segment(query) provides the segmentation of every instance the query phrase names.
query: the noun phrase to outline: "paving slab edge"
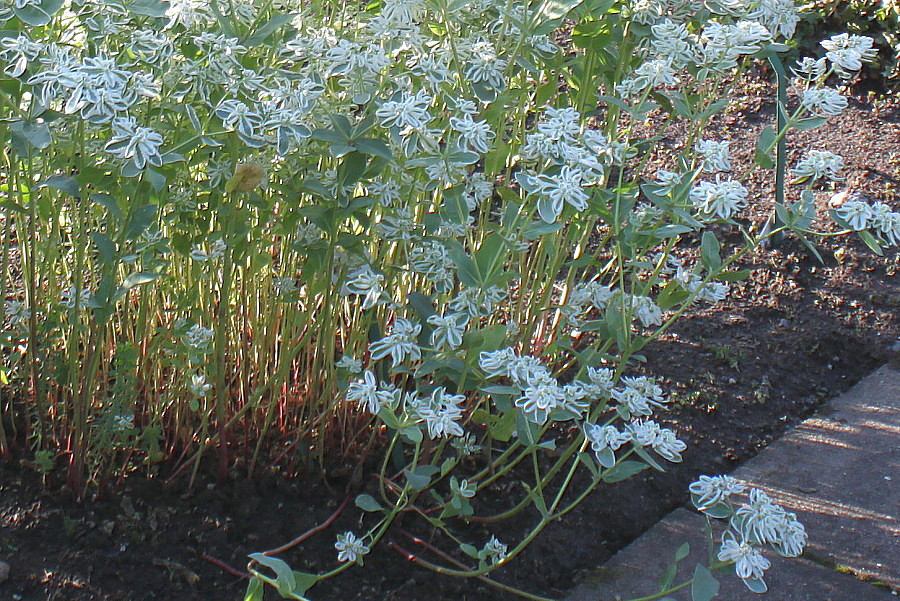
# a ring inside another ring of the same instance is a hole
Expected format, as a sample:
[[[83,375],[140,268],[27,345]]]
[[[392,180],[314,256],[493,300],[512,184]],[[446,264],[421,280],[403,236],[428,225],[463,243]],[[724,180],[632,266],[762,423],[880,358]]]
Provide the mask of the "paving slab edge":
[[[821,513],[824,524],[810,528],[810,543],[803,557],[788,560],[768,553],[772,566],[766,577],[770,590],[782,601],[843,601],[848,598],[869,601],[896,599],[900,590],[900,562],[886,563],[871,560],[872,566],[855,567],[840,561],[841,553],[850,558],[850,563],[864,563],[867,557],[900,557],[900,495],[897,490],[900,475],[900,356],[870,373],[846,391],[826,401],[815,414],[770,443],[756,455],[730,471],[730,475],[761,488],[799,517]],[[684,539],[693,539],[692,553],[679,567],[677,578],[690,577],[694,565],[707,554],[702,536],[707,519],[695,511],[681,507],[672,512],[605,563],[588,572],[566,597],[564,601],[618,601],[656,593],[655,583],[671,561],[672,554]],[[868,486],[866,503],[895,504],[883,512],[857,508],[842,488],[843,480],[861,478]],[[717,599],[740,601],[761,597],[748,591],[735,575],[720,576],[722,588]],[[792,490],[782,490],[761,480],[767,478],[810,478],[810,474],[839,479],[833,486],[819,478],[812,487],[794,482]],[[852,459],[841,473],[827,472],[828,466],[815,465],[817,457],[827,462],[829,454]],[[827,536],[837,538],[848,550],[821,549],[814,537],[824,527]],[[874,436],[884,448],[869,449],[865,444],[855,446],[846,439]],[[672,595],[674,600],[691,599],[689,588]],[[824,510],[810,502],[811,495],[825,499]],[[779,465],[777,454],[787,452],[790,465]],[[815,451],[812,460],[801,458]],[[810,494],[795,494],[806,489]]]

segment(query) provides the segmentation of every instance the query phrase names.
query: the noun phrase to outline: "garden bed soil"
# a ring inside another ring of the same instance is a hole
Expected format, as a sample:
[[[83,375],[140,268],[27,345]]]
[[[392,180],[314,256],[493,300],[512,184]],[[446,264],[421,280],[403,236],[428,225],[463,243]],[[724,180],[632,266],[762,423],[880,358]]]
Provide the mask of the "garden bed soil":
[[[663,473],[647,471],[630,480],[598,490],[562,520],[554,523],[519,557],[496,573],[496,579],[551,598],[562,598],[584,572],[595,567],[687,499],[687,485],[699,474],[726,473],[889,358],[900,333],[900,259],[893,248],[879,258],[857,241],[841,236],[822,245],[823,265],[795,239],[750,253],[740,266],[752,270],[749,279],[734,285],[728,299],[713,307],[698,307],[646,350],[647,372],[657,376],[673,403],[660,419],[689,444],[682,463]],[[348,493],[344,480],[312,482],[271,474],[252,481],[237,477],[223,483],[208,479],[187,490],[185,479],[164,487],[162,477],[130,476],[119,488],[77,505],[53,473],[43,487],[40,476],[23,464],[0,465],[0,559],[10,565],[9,580],[0,584],[0,598],[33,601],[241,600],[246,581],[223,568],[221,563],[243,572],[248,554],[279,546],[327,519]],[[856,97],[849,110],[819,129],[791,134],[790,146],[831,150],[845,157],[848,187],[900,209],[900,100]],[[406,561],[401,553],[382,544],[366,557],[366,568],[355,568],[309,592],[312,599],[505,601],[514,597],[478,582],[436,575]],[[772,121],[773,112],[760,84],[748,87],[737,107],[715,121],[712,134],[730,140],[737,173],[750,163],[759,129]],[[360,531],[360,512],[351,504],[328,529],[280,555],[298,571],[324,570],[335,566],[334,535],[345,530]],[[751,197],[759,200],[742,216],[761,223],[770,208],[773,187],[761,173],[752,180]],[[512,543],[535,516],[528,512],[491,530],[470,530],[476,541],[492,532]],[[430,560],[441,561],[395,527],[386,538]],[[833,190],[816,192],[817,209],[823,217]],[[508,491],[490,491],[500,500]],[[279,598],[273,589],[265,598]]]

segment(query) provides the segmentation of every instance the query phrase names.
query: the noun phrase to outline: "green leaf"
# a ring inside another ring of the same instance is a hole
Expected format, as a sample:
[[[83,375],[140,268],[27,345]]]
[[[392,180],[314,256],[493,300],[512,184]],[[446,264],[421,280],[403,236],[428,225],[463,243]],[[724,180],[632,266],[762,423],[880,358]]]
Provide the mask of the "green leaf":
[[[518,388],[513,386],[501,385],[491,385],[480,388],[481,391],[492,396],[503,395],[507,396],[520,395],[522,391]]]
[[[637,107],[633,107],[622,100],[614,97],[603,95],[598,95],[597,98],[601,101],[615,106],[625,111],[634,117],[641,120],[647,120],[647,115],[640,110],[650,108],[644,105]]]
[[[522,231],[522,237],[528,240],[533,240],[543,235],[558,232],[563,226],[561,222],[547,223],[541,220],[527,224]]]
[[[244,596],[243,601],[262,601],[264,596],[264,582],[255,576],[252,576],[250,580]]]
[[[13,146],[17,153],[22,154],[27,154],[27,150],[29,146],[39,150],[49,147],[52,141],[49,127],[46,122],[32,122],[20,120],[10,123],[9,130],[12,138]]]
[[[421,443],[423,439],[423,435],[421,430],[418,425],[414,425],[403,428],[399,431],[401,435],[405,437],[413,443]]]
[[[702,513],[714,519],[722,519],[731,516],[734,511],[735,510],[726,503],[718,503],[709,507],[705,507],[702,511]],[[696,506],[699,497],[692,494]]]
[[[762,594],[767,592],[767,586],[761,578],[751,577],[743,580],[744,584],[753,592],[758,594]]]
[[[283,597],[288,598],[294,593],[297,586],[297,582],[294,573],[288,564],[280,559],[268,556],[261,553],[249,554],[250,558],[275,572],[276,576],[276,587],[278,591]]]
[[[453,261],[457,268],[457,274],[461,283],[465,286],[470,287],[478,287],[480,284],[480,275],[477,267],[475,263],[458,241],[450,239],[443,242],[448,247],[448,254]]]
[[[743,281],[749,277],[752,272],[748,269],[725,271],[717,275],[717,280],[725,282]]]
[[[119,220],[124,220],[124,215],[119,207],[115,198],[109,194],[101,193],[94,193],[89,196],[89,199],[105,207],[109,212],[112,215]]]
[[[882,248],[877,239],[868,231],[863,230],[857,232],[861,240],[874,252],[879,256],[883,256],[884,253]]]
[[[477,153],[470,151],[455,151],[450,153],[447,158],[450,163],[461,165],[472,165],[479,161],[481,157]]]
[[[103,265],[109,266],[114,263],[116,254],[116,245],[106,234],[99,232],[91,232],[91,236],[97,248],[100,261]]]
[[[428,487],[431,481],[431,476],[420,473],[419,472],[407,469],[403,470],[409,484],[413,490],[422,490],[427,487]]]
[[[657,238],[662,239],[674,237],[693,231],[693,228],[687,225],[681,224],[666,224],[668,225],[661,226],[652,231],[652,235]]]
[[[349,144],[334,144],[329,146],[329,152],[333,158],[341,158],[348,154],[356,151],[355,147]]]
[[[538,425],[528,420],[523,411],[515,410],[515,420],[517,433],[517,437],[528,447],[532,447],[536,445],[539,439],[540,434]]]
[[[675,578],[677,571],[677,560],[669,563],[666,569],[659,579],[657,585],[658,591],[664,591],[670,588],[671,585]]]
[[[688,542],[684,542],[675,552],[675,561],[679,562],[686,558],[690,553],[690,545]]]
[[[507,242],[500,234],[495,232],[487,237],[483,242],[481,246],[475,254],[475,263],[480,276],[480,282],[483,287],[490,286],[498,270],[502,268],[506,256]]]
[[[294,15],[279,13],[272,16],[268,21],[263,24],[249,37],[245,40],[244,45],[250,47],[258,46],[264,42],[274,33],[283,26],[291,22]]]
[[[162,191],[165,187],[167,179],[164,174],[154,169],[148,167],[144,173],[147,180],[155,191],[158,192]]]
[[[636,461],[624,460],[618,463],[613,467],[604,473],[602,480],[608,483],[618,482],[626,479],[644,470],[648,467],[645,463]]]
[[[586,452],[580,452],[577,457],[580,462],[586,467],[591,474],[595,480],[599,477],[599,471],[596,464],[596,461],[592,455]]]
[[[161,274],[157,272],[149,271],[141,271],[137,272],[133,272],[126,277],[122,285],[124,289],[128,290],[137,286],[149,283],[159,278]]]
[[[705,566],[698,564],[695,570],[691,590],[691,597],[692,601],[709,601],[718,594],[720,584]]]
[[[499,173],[505,168],[508,160],[512,152],[512,146],[501,140],[494,142],[494,148],[485,156],[484,163],[484,173],[492,175]]]
[[[453,457],[448,457],[442,463],[440,468],[440,472],[441,478],[445,476],[456,466],[457,459]]]
[[[664,472],[665,470],[649,453],[644,447],[634,446],[634,450],[635,454],[645,461],[650,467],[660,472]]]
[[[770,153],[775,146],[777,134],[775,130],[771,125],[767,125],[760,133],[757,141],[754,161],[762,167],[767,169],[775,166],[775,161],[771,158]]]
[[[423,320],[426,320],[433,315],[435,315],[435,310],[432,300],[426,294],[415,291],[407,294],[407,300],[409,304],[418,314]]]
[[[460,548],[465,554],[474,559],[479,559],[479,555],[478,551],[474,546],[470,544],[463,543],[460,544]]]
[[[60,175],[53,175],[48,177],[38,184],[37,188],[50,187],[62,191],[72,196],[79,196],[80,192],[80,187],[78,183],[73,177]]]
[[[528,495],[542,516],[547,517],[549,513],[544,499],[542,493],[542,489],[538,486],[532,488],[522,482],[522,486],[528,491]]]
[[[136,0],[127,5],[129,11],[135,14],[144,15],[156,18],[163,17],[166,13],[170,6],[169,3],[159,0]]]
[[[667,283],[655,300],[656,304],[664,311],[669,309],[685,301],[689,294],[678,281],[672,280]]]
[[[349,142],[348,138],[337,131],[329,129],[318,128],[311,131],[311,136],[313,139],[334,144],[345,144]]]
[[[157,208],[156,205],[149,204],[143,205],[135,209],[131,215],[127,225],[124,229],[124,240],[134,240],[139,236],[154,222]]]
[[[493,102],[497,97],[497,91],[483,82],[478,82],[470,84],[474,93],[479,100],[485,103]]]
[[[320,576],[313,574],[296,571],[293,571],[293,574],[295,582],[294,594],[296,598],[300,598],[314,585],[320,580]]]
[[[376,512],[384,510],[384,509],[376,499],[370,495],[366,494],[361,494],[356,497],[355,502],[356,506],[366,512]]]
[[[712,273],[718,270],[722,263],[720,255],[720,245],[713,232],[708,230],[703,233],[701,240],[701,262],[708,272]]]
[[[368,159],[363,153],[354,151],[346,155],[343,162],[338,169],[338,180],[344,186],[350,186],[359,181],[365,171]]]
[[[400,421],[391,409],[387,405],[383,405],[380,409],[377,415],[385,424],[389,428],[393,430],[398,430],[400,427]]]
[[[794,123],[793,127],[799,130],[807,130],[815,128],[827,122],[827,118],[823,117],[811,117],[807,118],[801,119]]]
[[[32,26],[43,26],[48,24],[51,20],[53,16],[63,5],[63,0],[44,0],[40,2],[33,2],[21,7],[16,6],[17,3],[13,5],[13,11],[18,18],[25,23]]]
[[[516,421],[515,417],[517,412],[511,410],[502,414],[498,420],[493,425],[489,426],[489,430],[492,437],[497,440],[503,442],[507,442],[512,438],[512,433],[516,426]]]
[[[730,98],[726,97],[725,98],[721,98],[713,102],[703,111],[696,117],[700,120],[705,119],[713,115],[718,112],[726,106],[730,100]]]
[[[380,139],[366,138],[355,140],[354,145],[358,151],[370,155],[382,157],[390,161],[393,157],[392,153],[387,143]]]

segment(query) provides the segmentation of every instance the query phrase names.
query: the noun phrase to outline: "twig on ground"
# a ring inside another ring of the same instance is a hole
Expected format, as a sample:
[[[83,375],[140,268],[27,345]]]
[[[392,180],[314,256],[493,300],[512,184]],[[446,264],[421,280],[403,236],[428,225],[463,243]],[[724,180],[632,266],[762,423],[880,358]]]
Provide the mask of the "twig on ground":
[[[202,555],[202,559],[217,566],[232,575],[244,579],[248,579],[251,577],[249,573],[241,571],[210,555],[206,554]]]
[[[303,534],[287,543],[278,547],[261,553],[267,556],[277,554],[292,548],[301,543],[314,534],[323,530],[333,523],[349,503],[350,495],[348,495],[341,504],[329,518],[322,523],[309,530]]]

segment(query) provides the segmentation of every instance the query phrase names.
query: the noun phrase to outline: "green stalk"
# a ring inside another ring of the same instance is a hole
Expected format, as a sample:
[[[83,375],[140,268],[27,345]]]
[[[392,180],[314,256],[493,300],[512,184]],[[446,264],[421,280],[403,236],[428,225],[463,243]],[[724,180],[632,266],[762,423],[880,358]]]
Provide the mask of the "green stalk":
[[[234,250],[232,237],[239,202],[236,193],[232,192],[228,215],[224,219],[224,240],[227,246],[223,259],[222,277],[219,287],[218,304],[216,314],[214,350],[216,365],[216,391],[215,410],[218,433],[218,479],[224,482],[229,466],[226,411],[229,394],[227,383],[227,358],[229,335],[230,300],[234,267]]]

